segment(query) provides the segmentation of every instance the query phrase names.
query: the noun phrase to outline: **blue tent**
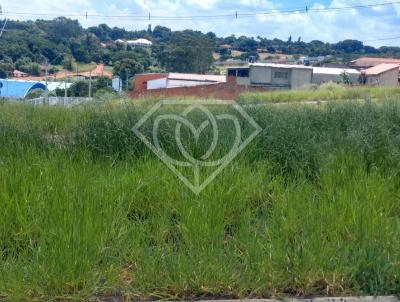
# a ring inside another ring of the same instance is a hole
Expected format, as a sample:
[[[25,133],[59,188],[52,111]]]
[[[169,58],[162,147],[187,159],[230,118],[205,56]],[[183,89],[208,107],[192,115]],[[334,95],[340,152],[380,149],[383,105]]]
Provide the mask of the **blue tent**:
[[[0,79],[0,97],[7,98],[25,98],[27,94],[31,91],[35,89],[41,89],[45,91],[46,87],[43,83],[32,81],[9,80],[7,79]]]

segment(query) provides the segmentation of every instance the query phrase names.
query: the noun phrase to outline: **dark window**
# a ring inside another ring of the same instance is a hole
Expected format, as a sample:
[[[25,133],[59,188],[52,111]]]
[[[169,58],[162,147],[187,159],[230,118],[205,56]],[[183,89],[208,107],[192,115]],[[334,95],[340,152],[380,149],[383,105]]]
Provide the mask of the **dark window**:
[[[238,70],[238,75],[236,76],[241,77],[249,77],[249,69],[240,69],[242,70]]]
[[[228,72],[228,76],[231,76],[236,77],[236,69],[229,69]]]

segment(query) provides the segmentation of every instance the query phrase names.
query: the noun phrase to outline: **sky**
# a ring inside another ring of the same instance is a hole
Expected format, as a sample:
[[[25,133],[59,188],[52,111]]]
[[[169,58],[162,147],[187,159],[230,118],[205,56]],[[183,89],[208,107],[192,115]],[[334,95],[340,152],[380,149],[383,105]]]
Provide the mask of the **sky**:
[[[70,17],[79,20],[84,27],[105,23],[111,26],[116,26],[131,30],[147,29],[148,24],[165,26],[176,30],[189,29],[214,32],[219,36],[228,36],[232,34],[239,36],[244,35],[256,37],[278,38],[286,40],[290,36],[296,41],[300,36],[303,41],[320,40],[327,42],[335,42],[346,39],[355,39],[363,41],[368,45],[377,46],[400,46],[400,34],[397,29],[400,25],[400,1],[392,0],[299,0],[295,1],[285,0],[17,0],[0,0],[4,18],[24,20],[31,19],[52,19],[57,15]],[[260,15],[237,19],[233,17],[236,11],[240,14],[252,12],[275,12],[285,10],[302,10],[306,7],[314,8],[340,7],[398,2],[394,4],[364,9],[354,9],[342,11],[314,12],[306,14],[299,12],[288,15]],[[228,14],[233,18],[215,18],[176,20],[139,20],[135,18],[120,17],[126,15],[134,15],[147,16],[150,12],[150,16],[190,16]],[[399,38],[376,41],[378,39],[385,39],[397,36]],[[89,18],[84,17],[87,11]]]

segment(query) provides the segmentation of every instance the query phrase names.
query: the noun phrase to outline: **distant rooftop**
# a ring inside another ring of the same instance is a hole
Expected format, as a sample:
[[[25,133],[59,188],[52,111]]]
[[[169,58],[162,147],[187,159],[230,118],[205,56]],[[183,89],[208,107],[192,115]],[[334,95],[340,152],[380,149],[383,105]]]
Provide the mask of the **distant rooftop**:
[[[351,61],[351,65],[355,67],[366,68],[371,67],[382,64],[396,64],[400,65],[400,59],[391,58],[371,57],[362,57],[355,60]]]
[[[279,63],[252,63],[254,64],[250,64],[250,66],[263,67],[272,67],[279,68],[294,69],[292,68],[301,69],[308,69],[312,70],[313,68],[308,66],[300,65],[279,64],[277,64]]]
[[[395,69],[399,69],[399,65],[397,64],[381,64],[376,66],[375,66],[368,69],[365,72],[366,75],[378,75],[385,72]]]

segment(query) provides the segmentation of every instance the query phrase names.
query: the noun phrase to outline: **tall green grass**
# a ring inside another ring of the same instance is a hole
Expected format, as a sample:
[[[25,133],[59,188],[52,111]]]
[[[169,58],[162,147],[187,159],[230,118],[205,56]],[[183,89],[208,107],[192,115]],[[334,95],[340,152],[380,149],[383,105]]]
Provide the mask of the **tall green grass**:
[[[326,83],[319,86],[307,86],[302,89],[296,90],[275,91],[263,92],[249,92],[241,94],[237,99],[238,102],[243,104],[276,103],[304,102],[309,101],[356,100],[374,99],[377,100],[386,100],[400,95],[400,88],[396,87],[392,88],[388,87],[353,87],[345,86],[333,83]]]
[[[234,162],[230,165],[198,197],[185,187],[131,132],[132,127],[147,109],[133,104],[91,106],[72,109],[38,107],[0,103],[0,296],[11,301],[81,300],[97,297],[141,299],[182,299],[236,297],[264,297],[366,294],[397,294],[400,290],[400,181],[400,103],[395,99],[390,101],[357,103],[345,102],[316,107],[291,106],[246,108],[247,112],[262,126],[263,131]],[[222,124],[219,132],[230,133],[230,126]],[[171,129],[166,124],[163,134],[167,138]],[[229,134],[221,138],[223,144],[229,144]],[[143,132],[152,130],[147,125]]]

